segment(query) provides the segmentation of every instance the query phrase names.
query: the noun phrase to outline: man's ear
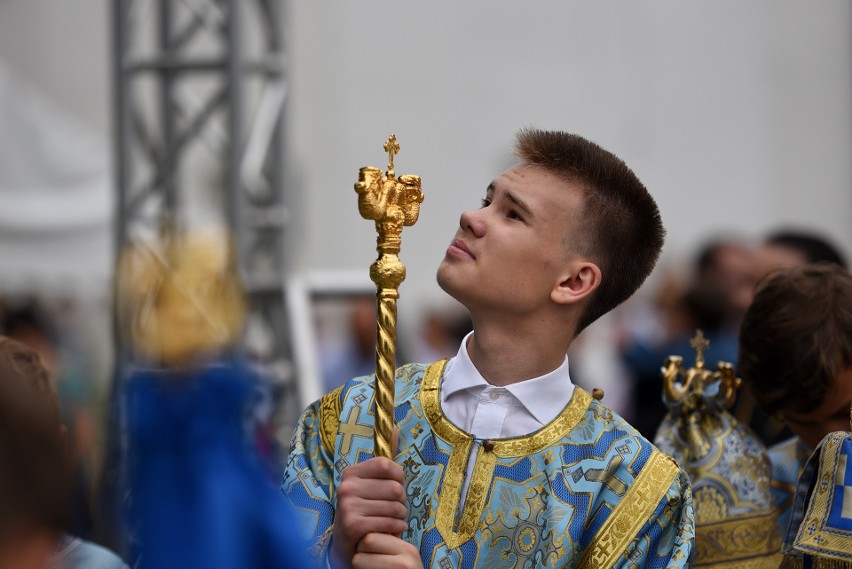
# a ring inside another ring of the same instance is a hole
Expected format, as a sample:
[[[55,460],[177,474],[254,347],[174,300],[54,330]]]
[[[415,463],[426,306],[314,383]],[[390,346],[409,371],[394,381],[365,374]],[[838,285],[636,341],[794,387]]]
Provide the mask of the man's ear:
[[[551,292],[551,299],[558,304],[572,304],[580,302],[586,299],[601,285],[601,271],[597,265],[588,261],[571,263],[570,270],[564,275]]]

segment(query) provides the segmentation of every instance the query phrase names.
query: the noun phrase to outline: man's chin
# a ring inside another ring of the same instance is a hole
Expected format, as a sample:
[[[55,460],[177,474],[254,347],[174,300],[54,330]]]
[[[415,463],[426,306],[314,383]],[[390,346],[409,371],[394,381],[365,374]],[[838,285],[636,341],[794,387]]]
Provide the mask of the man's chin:
[[[442,290],[454,298],[458,300],[455,293],[455,288],[451,277],[447,273],[449,268],[445,260],[439,267],[436,274],[436,279],[437,283]]]

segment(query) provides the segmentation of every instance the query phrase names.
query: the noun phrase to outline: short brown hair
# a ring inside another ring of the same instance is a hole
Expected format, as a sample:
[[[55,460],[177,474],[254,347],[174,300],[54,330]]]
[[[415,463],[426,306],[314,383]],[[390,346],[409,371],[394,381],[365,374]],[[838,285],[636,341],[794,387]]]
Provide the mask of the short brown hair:
[[[584,195],[582,216],[584,227],[582,234],[572,236],[571,249],[593,260],[600,268],[603,276],[600,286],[594,293],[580,318],[575,335],[597,319],[629,298],[642,284],[655,266],[664,242],[665,232],[657,205],[645,187],[629,167],[618,157],[583,137],[565,132],[523,129],[516,136],[516,153],[523,162],[541,167],[562,179],[580,186]]]
[[[852,276],[838,265],[819,264],[792,268],[772,273],[759,288],[745,316],[740,330],[738,372],[747,383],[763,410],[771,414],[784,408],[805,414],[820,406],[826,394],[835,382],[838,373],[852,365]]]

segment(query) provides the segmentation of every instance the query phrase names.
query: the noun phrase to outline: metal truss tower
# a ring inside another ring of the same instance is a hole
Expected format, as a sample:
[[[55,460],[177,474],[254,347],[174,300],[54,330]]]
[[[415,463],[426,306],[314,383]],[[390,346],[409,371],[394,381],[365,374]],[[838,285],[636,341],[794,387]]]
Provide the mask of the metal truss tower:
[[[283,235],[287,220],[283,188],[283,112],[287,91],[279,0],[113,0],[115,163],[118,208],[115,239],[118,252],[142,234],[156,234],[164,225],[182,229],[210,217],[226,222],[236,243],[241,274],[249,295],[249,311],[244,346],[246,353],[262,365],[258,366],[268,378],[279,437],[287,436],[300,411],[288,330],[284,290],[286,260]],[[119,363],[129,353],[127,335],[118,330],[116,351]]]

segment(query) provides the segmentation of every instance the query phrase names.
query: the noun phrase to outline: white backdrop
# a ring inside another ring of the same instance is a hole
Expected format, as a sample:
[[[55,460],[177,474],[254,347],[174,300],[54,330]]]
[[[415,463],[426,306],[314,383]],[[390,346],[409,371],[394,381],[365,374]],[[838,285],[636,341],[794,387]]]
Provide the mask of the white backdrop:
[[[113,198],[107,147],[101,135],[90,125],[71,115],[0,60],[0,268],[0,289],[6,292],[39,292],[43,294],[100,297],[111,271]]]
[[[384,165],[381,143],[394,131],[403,149],[396,161],[396,172],[421,174],[426,197],[417,226],[404,230],[402,258],[410,272],[403,286],[401,312],[419,299],[439,295],[433,276],[463,208],[476,207],[490,179],[509,163],[508,151],[515,131],[525,125],[574,131],[592,139],[625,158],[657,198],[669,233],[663,262],[676,262],[692,254],[701,239],[728,229],[755,238],[783,223],[820,228],[848,253],[852,248],[852,111],[852,4],[839,1],[804,4],[788,0],[739,3],[607,2],[597,3],[492,0],[487,2],[291,3],[290,16],[293,92],[289,111],[291,185],[301,201],[297,267],[367,267],[373,258],[373,226],[358,217],[352,185],[360,165]]]

